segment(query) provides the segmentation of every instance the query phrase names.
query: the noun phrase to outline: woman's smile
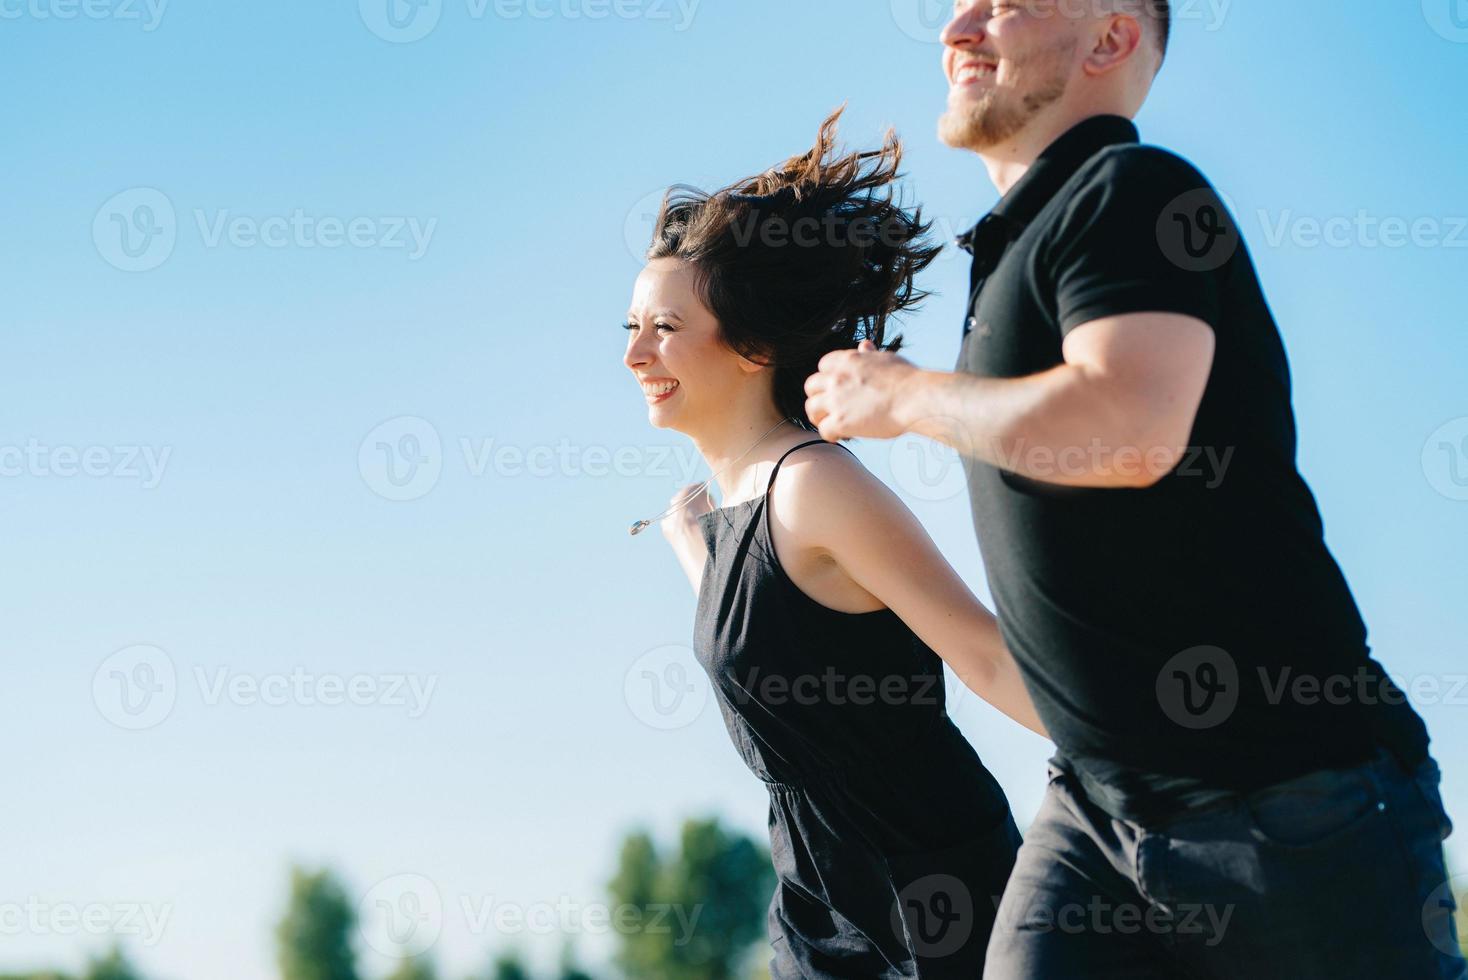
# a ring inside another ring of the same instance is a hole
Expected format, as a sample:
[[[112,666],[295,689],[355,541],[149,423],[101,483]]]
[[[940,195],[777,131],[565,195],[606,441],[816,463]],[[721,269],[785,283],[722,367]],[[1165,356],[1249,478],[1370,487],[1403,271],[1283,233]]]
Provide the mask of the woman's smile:
[[[650,405],[660,404],[673,396],[680,388],[680,382],[674,379],[642,379],[641,384],[645,397]]]

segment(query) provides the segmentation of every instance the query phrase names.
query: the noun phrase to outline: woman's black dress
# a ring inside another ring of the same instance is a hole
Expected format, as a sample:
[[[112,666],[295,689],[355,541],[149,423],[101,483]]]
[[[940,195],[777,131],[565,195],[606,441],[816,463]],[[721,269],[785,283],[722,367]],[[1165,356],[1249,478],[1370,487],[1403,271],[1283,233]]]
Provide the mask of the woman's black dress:
[[[769,789],[771,850],[779,882],[768,915],[774,980],[940,978],[978,979],[997,904],[1020,842],[1004,793],[947,715],[941,660],[890,610],[854,615],[828,609],[804,594],[786,575],[775,553],[768,523],[768,493],[786,457],[817,440],[794,448],[777,462],[764,497],[699,517],[709,556],[703,575],[695,629],[697,655],[712,680],[729,733],[742,758]]]

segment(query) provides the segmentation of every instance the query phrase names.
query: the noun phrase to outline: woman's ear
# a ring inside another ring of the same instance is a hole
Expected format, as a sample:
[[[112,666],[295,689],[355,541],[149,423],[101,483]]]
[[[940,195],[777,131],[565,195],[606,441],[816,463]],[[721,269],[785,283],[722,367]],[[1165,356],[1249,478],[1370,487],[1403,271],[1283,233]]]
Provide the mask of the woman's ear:
[[[741,355],[738,358],[738,363],[741,370],[747,374],[754,374],[766,370],[771,366],[767,363],[758,361]]]

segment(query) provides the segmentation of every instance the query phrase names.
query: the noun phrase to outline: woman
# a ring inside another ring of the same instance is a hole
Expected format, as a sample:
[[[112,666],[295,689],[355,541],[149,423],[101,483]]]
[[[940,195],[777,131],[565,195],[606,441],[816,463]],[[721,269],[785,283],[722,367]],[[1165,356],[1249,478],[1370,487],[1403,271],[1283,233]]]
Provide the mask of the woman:
[[[696,653],[712,679],[730,735],[744,760],[769,789],[771,845],[779,884],[769,912],[773,979],[979,977],[995,907],[1020,840],[1002,790],[946,715],[940,656],[970,688],[1036,732],[1043,730],[994,623],[900,501],[844,448],[819,440],[805,415],[803,384],[824,354],[866,341],[882,346],[888,319],[921,301],[913,279],[938,253],[926,240],[928,226],[891,199],[902,147],[890,132],[880,151],[839,156],[834,147],[839,110],[822,125],[815,148],[778,169],[710,195],[679,189],[666,198],[628,316],[626,363],[642,385],[652,425],[688,434],[716,474],[726,505],[716,510],[703,485],[677,496],[661,527],[698,595]]]

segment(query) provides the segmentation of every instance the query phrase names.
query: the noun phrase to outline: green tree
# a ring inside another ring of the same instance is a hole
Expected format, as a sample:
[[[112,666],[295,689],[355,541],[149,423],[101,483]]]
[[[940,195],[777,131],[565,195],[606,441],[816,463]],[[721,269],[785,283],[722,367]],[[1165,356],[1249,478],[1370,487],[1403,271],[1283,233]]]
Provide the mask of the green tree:
[[[773,885],[773,872],[766,850],[747,837],[724,830],[717,819],[687,821],[682,828],[678,852],[664,857],[646,833],[633,833],[623,843],[617,873],[609,885],[615,905],[613,924],[621,935],[617,963],[627,975],[643,980],[732,980],[741,975],[749,946],[763,934],[765,912]]]
[[[505,953],[495,959],[491,967],[490,980],[531,980],[531,974],[517,953]]]
[[[120,946],[114,944],[106,954],[91,959],[81,980],[140,980],[140,976],[123,955]]]
[[[571,943],[567,942],[563,947],[559,968],[557,975],[557,980],[595,980],[590,975],[580,969],[576,961],[575,951]]]
[[[415,957],[403,957],[387,980],[437,980],[437,974],[430,957],[426,953]]]
[[[341,884],[327,871],[308,872],[295,867],[292,871],[288,908],[277,928],[278,960],[283,980],[359,980],[351,940],[356,921],[355,910]]]

